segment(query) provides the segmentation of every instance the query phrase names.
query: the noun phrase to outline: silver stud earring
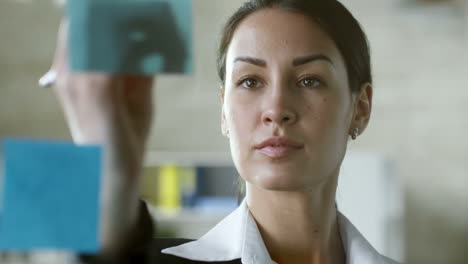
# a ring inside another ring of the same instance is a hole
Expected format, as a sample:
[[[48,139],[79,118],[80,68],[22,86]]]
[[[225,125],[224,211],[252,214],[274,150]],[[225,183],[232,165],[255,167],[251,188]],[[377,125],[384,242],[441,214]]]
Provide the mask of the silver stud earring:
[[[353,134],[351,136],[353,140],[356,140],[359,134],[359,128],[356,127],[353,131]]]

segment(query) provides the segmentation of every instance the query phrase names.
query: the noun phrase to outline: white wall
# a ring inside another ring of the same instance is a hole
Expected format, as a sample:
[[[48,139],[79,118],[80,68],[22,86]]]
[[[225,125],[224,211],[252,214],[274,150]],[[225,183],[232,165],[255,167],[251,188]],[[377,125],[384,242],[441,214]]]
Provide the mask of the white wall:
[[[339,209],[380,253],[400,262],[404,262],[404,249],[405,245],[404,234],[404,208],[402,188],[398,179],[395,164],[384,155],[380,153],[362,152],[348,152],[342,164],[340,173],[336,199]]]
[[[466,247],[468,240],[468,187],[467,172],[468,142],[465,135],[468,128],[468,121],[466,117],[468,93],[467,84],[468,63],[466,50],[467,44],[466,1],[438,1],[442,4],[415,5],[413,1],[376,1],[355,0],[346,2],[361,20],[367,30],[372,45],[375,76],[375,103],[371,125],[363,136],[349,148],[355,150],[383,151],[390,159],[394,160],[398,174],[404,186],[406,211],[407,263],[466,263]]]

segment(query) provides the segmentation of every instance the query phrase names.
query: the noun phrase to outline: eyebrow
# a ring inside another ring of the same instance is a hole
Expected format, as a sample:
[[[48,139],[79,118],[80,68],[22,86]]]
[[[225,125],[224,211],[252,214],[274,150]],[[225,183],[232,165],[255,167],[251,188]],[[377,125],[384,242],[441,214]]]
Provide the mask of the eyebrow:
[[[241,56],[243,57],[238,57],[234,60],[234,64],[235,63],[239,61],[240,61],[252,64],[258,66],[262,67],[266,67],[267,64],[265,60],[260,59],[246,56]]]
[[[296,66],[300,66],[308,63],[316,61],[321,60],[328,62],[333,66],[334,66],[334,64],[332,60],[327,56],[323,54],[312,54],[314,55],[310,55],[294,59],[292,65],[296,67]],[[245,56],[240,56],[242,57],[237,57],[234,61],[234,63],[240,61],[252,64],[261,67],[266,67],[267,65],[266,61],[258,58],[251,57]]]
[[[334,66],[334,64],[332,60],[327,56],[323,54],[313,54],[315,55],[310,55],[302,57],[297,58],[293,60],[293,66],[298,66],[306,64],[312,62],[316,61],[321,60],[328,62],[333,66]]]

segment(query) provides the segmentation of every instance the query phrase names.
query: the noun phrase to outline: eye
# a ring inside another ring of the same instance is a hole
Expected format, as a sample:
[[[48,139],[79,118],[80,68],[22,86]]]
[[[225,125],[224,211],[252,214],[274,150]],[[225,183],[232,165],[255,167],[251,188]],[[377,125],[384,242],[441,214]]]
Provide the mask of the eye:
[[[241,85],[245,88],[249,89],[258,88],[256,87],[260,86],[260,82],[255,79],[251,78],[247,78],[240,81],[240,85]]]
[[[322,83],[319,79],[312,77],[308,77],[301,79],[298,83],[298,85],[302,87],[307,87],[314,88],[318,86],[322,85]]]

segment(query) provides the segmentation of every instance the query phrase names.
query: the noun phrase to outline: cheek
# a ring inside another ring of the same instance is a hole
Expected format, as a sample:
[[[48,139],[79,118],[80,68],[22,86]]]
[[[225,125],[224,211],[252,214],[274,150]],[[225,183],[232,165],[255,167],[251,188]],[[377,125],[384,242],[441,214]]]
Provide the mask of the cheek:
[[[247,141],[251,138],[247,136],[252,134],[251,133],[254,128],[255,122],[258,118],[259,109],[257,107],[258,104],[250,98],[244,96],[240,96],[235,94],[231,94],[228,99],[229,99],[227,106],[227,117],[228,125],[234,134],[234,139],[239,140]]]
[[[346,138],[343,134],[345,129],[343,123],[346,118],[344,114],[342,102],[333,96],[324,96],[320,98],[316,97],[313,101],[308,101],[302,113],[302,126],[303,139],[306,143],[306,161],[302,167],[304,171],[311,172],[317,176],[310,178],[307,175],[303,180],[311,184],[313,182],[320,181],[329,176],[335,170],[343,156],[346,145]]]
[[[305,102],[306,107],[301,115],[301,118],[305,124],[307,130],[311,130],[311,135],[318,135],[327,134],[327,131],[334,122],[332,121],[335,115],[335,111],[332,106],[333,102],[326,96],[318,98]]]
[[[323,151],[335,150],[343,144],[341,138],[346,138],[347,130],[345,126],[347,117],[346,107],[344,106],[345,102],[338,97],[334,96],[323,96],[312,101],[307,102],[306,106],[302,115],[303,124],[305,131],[305,140],[313,143],[313,145],[317,146],[321,145],[323,148],[328,149]]]
[[[236,106],[232,107],[227,111],[226,115],[226,119],[229,131],[230,137],[230,146],[232,155],[235,162],[238,162],[235,160],[245,159],[246,154],[245,152],[254,144],[253,140],[253,133],[256,115],[255,109],[252,108],[252,105],[242,105],[236,104]]]

